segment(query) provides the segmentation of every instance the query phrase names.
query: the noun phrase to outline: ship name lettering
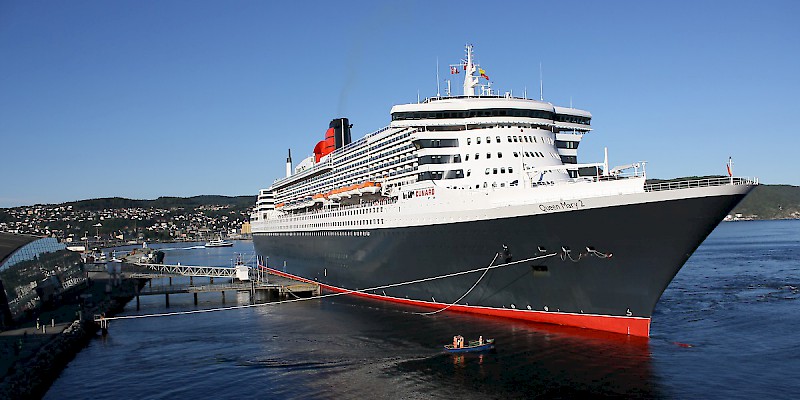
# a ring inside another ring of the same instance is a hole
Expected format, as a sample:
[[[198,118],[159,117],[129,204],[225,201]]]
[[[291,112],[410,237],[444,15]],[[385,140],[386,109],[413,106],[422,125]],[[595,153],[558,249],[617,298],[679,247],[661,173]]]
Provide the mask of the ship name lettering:
[[[539,205],[540,210],[544,212],[551,212],[565,210],[576,210],[585,207],[585,206],[582,200],[577,200],[575,201],[563,201],[558,203],[544,204]]]

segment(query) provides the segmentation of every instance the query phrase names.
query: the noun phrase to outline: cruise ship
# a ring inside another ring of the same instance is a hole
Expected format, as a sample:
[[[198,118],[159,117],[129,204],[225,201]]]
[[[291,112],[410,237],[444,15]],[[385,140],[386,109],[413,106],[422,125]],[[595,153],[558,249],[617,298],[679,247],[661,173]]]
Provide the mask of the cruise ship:
[[[609,167],[607,154],[601,162],[579,163],[577,150],[582,138],[591,131],[591,112],[492,90],[487,72],[477,64],[469,44],[461,61],[450,66],[452,76],[463,79],[463,95],[439,95],[416,103],[394,105],[389,125],[353,142],[348,118],[334,118],[311,154],[294,166],[289,152],[285,176],[260,191],[250,221],[260,264],[275,274],[319,283],[325,290],[415,306],[429,314],[441,312],[467,312],[649,337],[651,315],[660,296],[696,248],[747,193],[757,184],[757,179],[729,177],[647,183],[644,162]]]

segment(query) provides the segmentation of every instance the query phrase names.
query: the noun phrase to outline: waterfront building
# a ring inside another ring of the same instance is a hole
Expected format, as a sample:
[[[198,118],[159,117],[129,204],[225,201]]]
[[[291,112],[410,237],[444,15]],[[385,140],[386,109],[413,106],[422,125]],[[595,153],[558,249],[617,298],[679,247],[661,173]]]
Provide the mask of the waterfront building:
[[[79,255],[66,249],[66,245],[60,243],[54,238],[0,232],[0,293],[0,313],[2,313],[2,325],[7,326],[27,311],[33,312],[45,304],[56,300],[65,291],[83,282],[82,264]]]

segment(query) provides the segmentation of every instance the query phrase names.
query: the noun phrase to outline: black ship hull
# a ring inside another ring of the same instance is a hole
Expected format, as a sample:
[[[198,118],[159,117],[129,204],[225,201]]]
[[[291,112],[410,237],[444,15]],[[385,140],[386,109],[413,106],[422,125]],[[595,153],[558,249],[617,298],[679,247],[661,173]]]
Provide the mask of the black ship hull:
[[[660,296],[693,252],[747,192],[743,191],[710,196],[628,204],[555,213],[413,227],[327,232],[300,232],[278,235],[255,232],[254,239],[256,250],[274,272],[318,282],[330,290],[346,291],[359,290],[358,295],[440,309],[450,306],[449,310],[463,311],[603,330],[639,336],[649,336],[650,317]],[[397,286],[393,284],[436,278],[427,281]]]

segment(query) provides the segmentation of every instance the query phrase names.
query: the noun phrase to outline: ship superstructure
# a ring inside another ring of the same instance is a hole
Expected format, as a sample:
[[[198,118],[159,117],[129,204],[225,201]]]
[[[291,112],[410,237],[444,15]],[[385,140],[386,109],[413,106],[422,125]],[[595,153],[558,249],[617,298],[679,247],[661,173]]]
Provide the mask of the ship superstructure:
[[[437,307],[592,328],[644,336],[649,335],[649,319],[658,298],[691,253],[756,182],[734,177],[663,186],[646,185],[644,162],[609,168],[607,159],[598,163],[578,163],[577,149],[583,135],[591,131],[589,111],[493,92],[483,69],[474,62],[472,46],[467,46],[465,60],[450,67],[453,75],[464,73],[464,93],[459,96],[437,96],[418,103],[393,106],[390,125],[353,142],[348,118],[335,118],[312,154],[294,167],[288,157],[286,176],[260,192],[251,220],[257,252],[286,266],[272,271],[319,282],[331,290],[358,291],[359,295],[433,308]],[[492,267],[483,273],[459,273],[488,263]],[[419,283],[390,287],[393,283],[448,276]],[[664,251],[659,260],[650,251]]]

